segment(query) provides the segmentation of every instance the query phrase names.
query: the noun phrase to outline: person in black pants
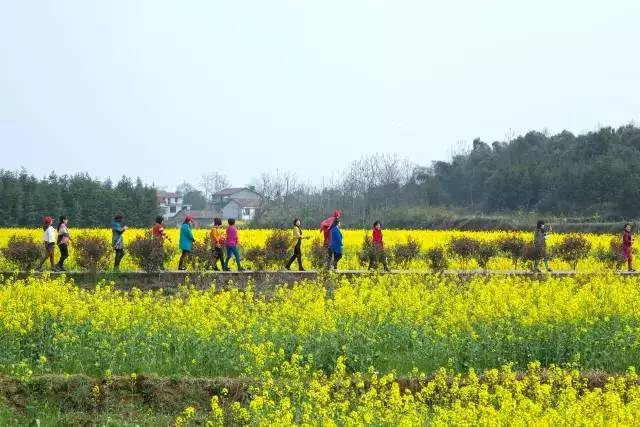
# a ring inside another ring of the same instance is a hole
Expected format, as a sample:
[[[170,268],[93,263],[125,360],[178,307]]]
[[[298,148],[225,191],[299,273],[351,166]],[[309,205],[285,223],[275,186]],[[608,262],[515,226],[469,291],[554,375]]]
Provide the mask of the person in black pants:
[[[214,218],[214,223],[213,227],[210,232],[210,237],[212,250],[213,260],[213,270],[215,271],[224,270],[224,265],[225,261],[223,252],[223,248],[225,244],[225,236],[224,231],[222,228],[222,222],[221,218]],[[220,264],[220,270],[217,265],[219,260]]]
[[[113,220],[111,225],[112,233],[112,243],[115,253],[114,269],[119,270],[120,263],[124,255],[124,244],[123,233],[128,229],[124,224],[124,217],[121,215],[116,215]]]
[[[57,239],[57,243],[60,251],[60,258],[56,266],[56,270],[60,271],[64,271],[64,261],[69,257],[68,246],[70,240],[71,240],[67,225],[68,223],[68,217],[64,216],[60,216],[57,231],[58,235]]]
[[[288,271],[296,259],[298,263],[298,271],[306,271],[303,267],[302,262],[301,243],[303,238],[300,219],[296,218],[293,222],[293,234],[295,241],[294,251],[292,256],[289,260],[285,267]]]

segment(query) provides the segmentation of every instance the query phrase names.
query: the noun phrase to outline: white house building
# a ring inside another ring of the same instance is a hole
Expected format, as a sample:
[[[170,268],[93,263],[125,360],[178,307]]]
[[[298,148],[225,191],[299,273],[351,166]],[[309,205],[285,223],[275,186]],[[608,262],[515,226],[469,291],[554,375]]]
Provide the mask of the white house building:
[[[262,196],[250,188],[228,188],[213,194],[213,201],[214,205],[217,209],[221,210],[223,218],[233,218],[245,221],[250,221],[254,219],[262,201]]]
[[[184,209],[184,210],[189,211],[192,205],[185,205],[183,202],[183,195],[180,193],[160,191],[158,192],[159,206],[162,215],[166,218],[171,218]]]

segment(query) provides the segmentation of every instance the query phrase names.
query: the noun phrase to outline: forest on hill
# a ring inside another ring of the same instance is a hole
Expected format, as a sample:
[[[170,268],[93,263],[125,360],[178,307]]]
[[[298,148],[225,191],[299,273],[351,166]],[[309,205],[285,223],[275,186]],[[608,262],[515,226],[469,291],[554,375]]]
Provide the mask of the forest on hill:
[[[267,198],[259,221],[266,225],[280,224],[293,216],[317,219],[334,207],[343,208],[346,221],[364,225],[381,218],[389,227],[434,226],[428,216],[511,216],[517,213],[563,217],[576,217],[580,220],[595,221],[620,221],[627,218],[637,218],[640,210],[640,127],[628,125],[616,129],[609,127],[577,136],[567,131],[554,135],[534,131],[505,142],[498,141],[490,143],[475,138],[471,147],[456,154],[448,161],[437,161],[427,166],[416,165],[392,155],[372,155],[353,162],[338,181],[322,188],[299,185],[294,176],[286,174],[279,176],[265,175],[257,187]]]
[[[485,142],[478,138],[467,149],[459,151],[448,161],[437,161],[425,166],[415,164],[396,155],[373,153],[353,162],[333,180],[319,185],[308,185],[293,172],[262,174],[250,183],[265,197],[253,227],[288,227],[293,217],[303,218],[306,224],[315,224],[337,208],[342,210],[345,226],[367,227],[375,220],[382,220],[388,227],[423,228],[511,228],[506,218],[524,216],[529,220],[541,215],[591,222],[610,222],[637,218],[640,211],[640,128],[629,124],[616,129],[609,127],[579,135],[564,131],[555,135],[532,131],[508,141]],[[69,215],[77,226],[105,226],[115,213],[124,213],[130,225],[149,226],[158,211],[156,189],[136,179],[122,177],[118,183],[97,180],[85,173],[37,178],[25,171],[0,170],[0,226],[29,226],[39,224],[42,215]],[[207,194],[189,186],[196,194]],[[484,223],[476,218],[489,218]]]
[[[58,216],[67,215],[71,218],[74,226],[93,227],[102,227],[109,226],[112,216],[119,213],[125,214],[129,225],[148,226],[158,211],[156,188],[143,184],[141,180],[123,177],[115,184],[109,180],[101,181],[91,177],[85,173],[79,173],[71,176],[52,173],[47,177],[39,179],[24,170],[16,171],[0,170],[0,226],[30,226],[39,225],[44,215]]]

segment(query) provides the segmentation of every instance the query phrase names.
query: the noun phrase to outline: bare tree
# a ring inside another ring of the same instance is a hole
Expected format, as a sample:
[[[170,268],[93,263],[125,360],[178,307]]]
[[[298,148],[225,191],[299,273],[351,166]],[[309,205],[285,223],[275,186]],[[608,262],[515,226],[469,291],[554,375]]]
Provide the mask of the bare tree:
[[[183,182],[176,187],[176,192],[181,194],[184,195],[188,193],[196,190],[196,188],[189,183],[187,182]]]
[[[200,186],[202,187],[207,198],[210,200],[213,194],[225,188],[229,187],[230,183],[226,175],[215,171],[213,172],[207,172],[202,174]]]

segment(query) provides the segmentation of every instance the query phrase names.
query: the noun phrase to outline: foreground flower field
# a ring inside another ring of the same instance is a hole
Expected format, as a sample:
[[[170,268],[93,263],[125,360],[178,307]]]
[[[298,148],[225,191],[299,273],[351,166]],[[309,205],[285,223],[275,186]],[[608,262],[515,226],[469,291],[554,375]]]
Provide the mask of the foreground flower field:
[[[32,277],[22,281],[5,276],[0,287],[0,374],[27,383],[40,376],[84,374],[105,380],[88,390],[97,408],[109,393],[110,377],[130,378],[133,394],[139,376],[245,378],[251,383],[245,398],[230,398],[222,388],[206,406],[195,404],[174,415],[178,424],[209,420],[212,424],[402,425],[477,425],[556,425],[563,420],[569,425],[620,423],[627,426],[640,415],[640,390],[633,366],[640,364],[640,278],[611,275],[534,279],[524,277],[498,276],[463,279],[440,276],[371,276],[349,280],[329,276],[327,280],[340,280],[328,291],[321,280],[280,288],[272,295],[258,295],[246,290],[202,291],[185,287],[172,297],[159,292],[121,292],[104,283],[94,290],[80,289],[63,278]],[[603,371],[601,385],[590,384],[579,372]]]
[[[452,238],[466,236],[485,242],[495,241],[506,236],[518,236],[528,242],[533,242],[533,232],[512,232],[498,231],[476,232],[449,230],[445,231],[423,230],[385,230],[384,235],[386,246],[392,249],[396,244],[406,243],[408,238],[416,239],[422,252],[435,247],[445,248]],[[366,268],[367,263],[360,260],[358,256],[365,236],[370,234],[370,230],[344,230],[344,257],[339,264],[341,269],[357,270]],[[604,234],[580,234],[591,244],[592,250],[589,256],[578,264],[577,271],[599,271],[612,268],[610,264],[604,263],[595,256],[597,251],[607,249],[613,236]],[[268,236],[273,230],[240,229],[240,251],[242,255],[250,248],[263,247]],[[11,235],[28,236],[37,241],[41,238],[41,230],[36,229],[0,228],[0,249],[6,246]],[[313,238],[305,241],[302,246],[304,262],[307,268],[311,268],[310,261],[310,252],[313,239],[319,239],[322,235],[315,229],[305,231],[305,235]],[[503,254],[491,259],[487,267],[494,270],[508,270],[513,268],[512,261]],[[177,269],[179,254],[177,250],[178,229],[167,229],[172,242],[167,244],[177,247],[173,257],[166,265],[167,269]],[[108,229],[71,229],[74,236],[86,233],[97,235],[110,242],[112,232]],[[392,265],[392,268],[423,270],[429,267],[423,257],[419,257],[406,265]],[[449,261],[449,267],[453,269],[473,269],[478,268],[476,261],[470,259],[468,263],[452,257]],[[131,242],[138,236],[146,236],[150,230],[142,229],[129,229],[125,235],[125,242]],[[128,254],[122,261],[121,270],[138,270],[139,268]],[[564,270],[570,268],[569,264],[557,258],[551,257],[550,266],[554,269]],[[194,234],[198,242],[208,241],[208,229],[195,229]],[[72,242],[70,248],[70,257],[66,264],[67,269],[76,269],[75,253]],[[565,235],[559,234],[551,234],[547,243],[551,247],[560,242]],[[0,256],[0,270],[13,270],[17,267]],[[251,263],[244,262],[246,266],[252,267]],[[281,265],[274,268],[283,268],[285,261]]]

